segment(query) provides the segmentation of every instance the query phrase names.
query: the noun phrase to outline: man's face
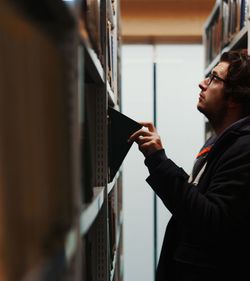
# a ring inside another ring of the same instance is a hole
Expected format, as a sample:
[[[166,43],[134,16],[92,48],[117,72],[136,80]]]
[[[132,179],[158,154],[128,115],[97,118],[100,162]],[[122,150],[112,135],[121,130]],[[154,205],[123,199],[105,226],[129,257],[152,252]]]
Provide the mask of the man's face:
[[[227,100],[224,95],[224,81],[223,81],[226,77],[229,65],[229,63],[225,62],[220,62],[211,72],[215,75],[212,80],[209,78],[204,79],[199,85],[201,91],[199,96],[199,100],[197,105],[197,109],[201,112],[211,121],[215,121],[227,112]]]

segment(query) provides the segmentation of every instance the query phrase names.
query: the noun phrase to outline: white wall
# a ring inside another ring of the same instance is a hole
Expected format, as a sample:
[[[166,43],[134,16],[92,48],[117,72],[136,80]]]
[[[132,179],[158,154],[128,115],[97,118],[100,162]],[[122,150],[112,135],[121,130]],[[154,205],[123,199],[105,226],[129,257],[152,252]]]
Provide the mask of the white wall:
[[[147,170],[143,163],[144,158],[138,149],[134,143],[126,158],[123,165],[123,199],[124,221],[124,281],[152,281],[154,272],[152,267],[153,263],[153,193],[144,180],[147,176]],[[137,121],[152,120],[153,116],[153,111],[152,107],[153,101],[152,91],[153,87],[152,64],[153,50],[152,46],[127,46],[122,48],[122,111],[129,116]]]
[[[196,107],[199,92],[198,83],[203,77],[203,47],[199,45],[160,45],[156,47],[157,73],[157,127],[160,134],[168,156],[190,173],[195,155],[203,143],[204,136],[203,117],[197,112]],[[123,167],[123,174],[124,198],[123,202],[124,218],[124,273],[125,281],[153,281],[154,277],[153,258],[154,254],[153,243],[153,194],[145,179],[149,174],[143,163],[144,159],[134,143],[124,162]],[[153,121],[153,68],[154,48],[149,45],[129,45],[122,47],[122,112],[138,121]],[[159,254],[165,228],[170,216],[170,214],[158,199],[158,254]]]
[[[157,73],[157,128],[165,147],[166,153],[175,163],[183,168],[187,173],[191,172],[196,154],[203,144],[204,140],[204,117],[197,111],[196,106],[198,101],[199,91],[198,84],[203,78],[203,45],[160,45],[156,47]],[[160,200],[158,200],[158,247],[157,251],[159,256],[166,225],[170,217],[170,214]]]

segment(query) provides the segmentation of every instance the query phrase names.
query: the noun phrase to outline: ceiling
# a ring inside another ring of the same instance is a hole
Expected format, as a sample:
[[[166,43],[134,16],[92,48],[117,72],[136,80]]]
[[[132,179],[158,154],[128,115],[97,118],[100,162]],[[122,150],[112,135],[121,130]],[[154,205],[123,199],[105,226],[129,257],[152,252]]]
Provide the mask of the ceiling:
[[[120,0],[121,6],[121,21],[122,39],[124,43],[193,43],[202,42],[202,35],[205,22],[211,12],[216,0]]]

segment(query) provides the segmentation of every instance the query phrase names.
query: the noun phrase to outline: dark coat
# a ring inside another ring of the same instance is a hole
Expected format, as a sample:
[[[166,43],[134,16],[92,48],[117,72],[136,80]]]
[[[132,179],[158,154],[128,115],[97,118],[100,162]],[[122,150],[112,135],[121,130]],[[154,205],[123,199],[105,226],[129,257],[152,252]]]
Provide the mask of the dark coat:
[[[157,152],[144,161],[150,171],[147,181],[172,214],[166,230],[157,271],[156,281],[188,281],[196,281],[250,280],[250,116],[239,121],[226,130],[216,141],[208,155],[206,168],[197,186],[188,182],[188,175],[172,161],[166,157],[164,151]]]

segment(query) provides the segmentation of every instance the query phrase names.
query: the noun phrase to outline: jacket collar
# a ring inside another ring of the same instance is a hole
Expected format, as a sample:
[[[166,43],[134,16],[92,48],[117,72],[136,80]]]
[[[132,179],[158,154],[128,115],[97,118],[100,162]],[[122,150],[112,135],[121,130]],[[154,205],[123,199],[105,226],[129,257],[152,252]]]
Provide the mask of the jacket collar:
[[[246,134],[250,134],[250,115],[249,115],[245,117],[241,119],[240,119],[232,124],[224,130],[221,134],[217,136],[216,141],[217,142],[226,137],[230,134],[237,135]]]
[[[214,143],[208,156],[209,159],[213,158],[214,153],[218,153],[216,151],[222,152],[231,143],[240,136],[243,135],[250,134],[250,115],[239,120],[232,124],[227,128],[219,135],[214,137]]]

